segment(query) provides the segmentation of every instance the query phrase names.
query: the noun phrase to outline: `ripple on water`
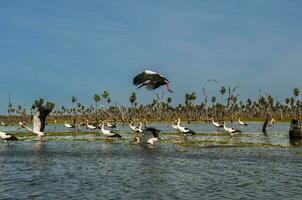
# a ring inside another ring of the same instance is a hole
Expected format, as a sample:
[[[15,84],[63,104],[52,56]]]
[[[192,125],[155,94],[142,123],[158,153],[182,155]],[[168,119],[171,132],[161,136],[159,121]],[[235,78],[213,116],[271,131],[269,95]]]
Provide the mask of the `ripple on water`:
[[[31,142],[16,143],[10,147],[0,146],[0,159],[1,163],[0,178],[1,183],[0,198],[39,198],[43,197],[48,199],[61,198],[80,199],[95,198],[120,199],[210,199],[225,198],[229,199],[280,198],[298,199],[301,195],[302,165],[302,157],[296,152],[301,152],[302,148],[195,148],[183,147],[167,143],[163,143],[153,148],[127,145],[119,142],[111,144],[99,141],[94,142],[51,141],[40,143]]]

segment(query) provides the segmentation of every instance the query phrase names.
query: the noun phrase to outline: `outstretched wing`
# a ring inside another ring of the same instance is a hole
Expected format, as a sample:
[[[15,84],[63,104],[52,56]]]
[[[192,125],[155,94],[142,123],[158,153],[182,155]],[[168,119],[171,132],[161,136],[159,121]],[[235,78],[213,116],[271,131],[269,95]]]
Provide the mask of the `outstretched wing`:
[[[47,106],[41,106],[35,114],[33,118],[33,129],[38,131],[43,132],[45,128],[46,118],[52,110],[53,109]]]
[[[148,70],[147,70],[142,73],[135,76],[133,80],[133,84],[137,86],[140,85],[139,88],[143,86],[145,86],[147,90],[152,90],[156,89],[162,85],[169,83],[169,82],[166,78],[159,74],[155,72]]]
[[[144,136],[145,135],[146,135],[151,138],[152,137],[159,137],[160,130],[156,129],[152,127],[149,127],[147,128],[143,131]]]

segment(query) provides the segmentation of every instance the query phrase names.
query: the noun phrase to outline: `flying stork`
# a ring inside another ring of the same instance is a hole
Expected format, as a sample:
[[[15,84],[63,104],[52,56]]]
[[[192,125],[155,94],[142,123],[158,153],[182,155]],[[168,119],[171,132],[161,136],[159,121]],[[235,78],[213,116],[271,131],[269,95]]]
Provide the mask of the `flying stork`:
[[[159,88],[161,86],[165,85],[167,90],[172,93],[174,92],[169,88],[169,83],[168,79],[161,75],[153,71],[147,70],[145,70],[145,71],[141,73],[134,77],[133,82],[134,85],[138,86],[138,88],[145,86],[146,89],[151,91],[152,90]]]
[[[152,127],[148,127],[139,134],[139,136],[135,137],[134,140],[129,144],[148,144],[153,145],[158,142],[160,138],[159,136],[160,130],[156,129]]]
[[[36,135],[38,140],[41,140],[43,136],[45,136],[46,133],[44,132],[46,121],[47,116],[49,115],[52,110],[52,108],[48,106],[42,106],[38,108],[38,109],[35,113],[33,117],[33,127],[32,129],[26,126],[27,125],[23,122],[19,122],[19,125],[23,128],[27,129],[27,130],[35,135]]]

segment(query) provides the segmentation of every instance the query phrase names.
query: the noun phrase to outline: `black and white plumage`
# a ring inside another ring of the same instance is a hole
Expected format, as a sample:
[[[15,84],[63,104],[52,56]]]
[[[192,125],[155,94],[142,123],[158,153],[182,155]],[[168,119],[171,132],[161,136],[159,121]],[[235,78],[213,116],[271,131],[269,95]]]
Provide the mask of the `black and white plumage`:
[[[241,121],[239,117],[238,121],[240,125],[244,126],[248,126],[248,124],[246,124],[246,123]]]
[[[138,86],[138,88],[140,88],[144,86],[148,90],[153,90],[158,88],[161,86],[165,85],[167,90],[172,93],[174,92],[169,88],[169,83],[168,79],[161,75],[153,71],[147,70],[146,70],[140,74],[134,77],[133,82],[134,85]]]
[[[87,129],[91,130],[95,130],[98,128],[96,126],[89,124],[89,122],[87,119],[86,124]]]
[[[33,117],[33,127],[32,129],[26,126],[26,124],[22,122],[18,123],[23,127],[21,128],[25,128],[32,133],[37,136],[37,137],[40,141],[44,135],[45,136],[44,130],[45,128],[47,115],[48,116],[52,110],[52,108],[47,106],[41,106],[36,112]]]
[[[178,127],[177,124],[176,124],[173,122],[171,122],[171,127],[176,130],[178,131]]]
[[[111,139],[115,137],[117,138],[121,138],[123,137],[119,134],[111,130],[106,130],[105,128],[105,124],[103,123],[102,122],[101,131],[104,135],[110,139],[111,142],[113,140]]]
[[[64,124],[66,128],[76,128],[76,121],[77,120],[73,119],[73,123],[71,124],[65,122]]]
[[[228,133],[232,136],[237,133],[241,133],[241,131],[237,129],[231,128],[226,127],[225,122],[223,126],[223,127],[226,132]]]
[[[148,144],[153,145],[158,142],[160,138],[159,136],[160,130],[157,129],[152,127],[148,127],[139,134],[139,136],[135,137],[133,142],[131,143],[134,144]]]
[[[1,122],[1,125],[4,126],[8,126],[8,124],[7,123]]]
[[[212,124],[218,129],[219,128],[223,128],[223,125],[218,123],[219,122],[215,122],[212,116]]]
[[[196,133],[194,131],[186,127],[180,125],[180,118],[178,118],[177,123],[177,127],[179,131],[183,134],[188,135],[189,134],[193,135]]]
[[[142,127],[142,123],[140,122],[138,127],[136,127],[133,123],[132,121],[129,125],[130,129],[136,133],[142,133],[143,132]]]
[[[65,122],[64,124],[66,128],[75,128],[75,125],[71,125],[71,124]]]
[[[0,131],[0,138],[5,141],[8,146],[9,144],[8,140],[9,141],[12,140],[10,141],[18,140],[18,138],[10,134],[3,132]]]
[[[114,129],[118,131],[119,130],[117,125],[114,121],[114,123],[107,123],[106,126],[111,129]]]

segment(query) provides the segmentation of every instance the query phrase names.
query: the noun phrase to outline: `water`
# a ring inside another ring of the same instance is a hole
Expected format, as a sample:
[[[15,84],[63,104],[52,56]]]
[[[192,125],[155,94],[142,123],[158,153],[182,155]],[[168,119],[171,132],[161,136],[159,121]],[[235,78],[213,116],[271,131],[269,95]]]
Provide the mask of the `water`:
[[[154,147],[130,145],[124,139],[110,143],[105,141],[89,140],[75,140],[71,135],[67,141],[59,138],[46,137],[46,142],[37,142],[30,138],[24,141],[18,141],[7,147],[4,143],[0,143],[0,184],[0,199],[131,199],[300,199],[302,194],[302,147],[293,147],[288,138],[288,123],[279,123],[269,129],[266,137],[260,132],[262,124],[254,122],[247,127],[239,127],[244,131],[241,135],[231,138],[226,134],[215,130],[211,125],[201,124],[194,124],[186,125],[198,132],[208,132],[189,139],[195,141],[201,141],[200,145],[187,147],[168,141],[177,137],[162,133],[163,141]],[[166,132],[175,132],[171,128],[164,124],[152,124]],[[126,128],[121,130],[124,137],[131,137]],[[84,137],[95,138],[104,136],[92,134]],[[65,128],[56,127],[56,131],[65,131]],[[252,147],[239,145],[243,144],[257,144]],[[47,131],[51,132],[52,126],[48,126]],[[228,126],[237,127],[236,123]],[[11,130],[15,127],[4,127]],[[267,144],[274,145],[267,148]]]
[[[261,122],[248,122],[249,126],[245,127],[240,126],[238,123],[227,123],[227,127],[228,126],[239,129],[246,133],[254,133],[261,132],[262,127],[263,123]],[[217,132],[216,130],[210,122],[209,124],[203,123],[193,123],[189,124],[183,123],[181,124],[189,128],[190,128],[196,132],[206,132],[208,133]],[[268,127],[268,131],[271,130],[278,133],[286,132],[287,134],[290,124],[291,123],[285,122],[278,122],[272,127]],[[76,130],[74,129],[67,128],[62,124],[59,124],[55,125],[49,125],[45,128],[47,132],[73,132]],[[152,123],[147,126],[151,126],[159,129],[166,133],[172,133],[176,131],[170,126],[166,123]],[[15,132],[20,126],[12,126],[2,127],[4,126],[0,127],[5,131],[11,132]],[[120,124],[118,124],[119,129],[123,132],[129,131],[129,126],[127,125],[124,126]],[[83,131],[90,131],[84,127],[80,127],[82,132]],[[24,129],[19,129],[18,132],[26,132],[26,130]]]
[[[153,148],[141,146],[130,146],[118,141],[112,144],[104,142],[70,141],[51,141],[40,143],[31,141],[31,142],[19,142],[9,147],[0,145],[0,160],[1,164],[0,177],[0,198],[27,199],[52,199],[56,198],[87,199],[192,199],[300,199],[302,192],[302,148],[191,148],[170,144],[161,144]]]

